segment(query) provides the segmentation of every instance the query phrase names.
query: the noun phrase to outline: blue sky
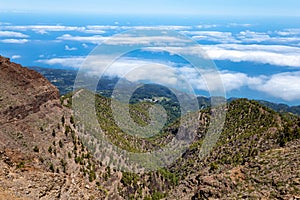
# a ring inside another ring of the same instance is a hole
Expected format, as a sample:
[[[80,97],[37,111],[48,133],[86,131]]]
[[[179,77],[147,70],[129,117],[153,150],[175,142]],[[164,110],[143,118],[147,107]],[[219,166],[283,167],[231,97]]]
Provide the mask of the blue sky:
[[[113,38],[115,34],[119,34],[130,29],[147,29],[155,27],[162,29],[172,30],[196,41],[211,59],[216,63],[228,97],[245,97],[253,99],[263,99],[275,102],[281,102],[293,105],[300,105],[300,1],[292,0],[279,1],[263,0],[259,1],[227,0],[202,1],[198,0],[177,1],[165,0],[141,1],[133,0],[129,1],[113,0],[102,3],[96,0],[76,1],[65,0],[39,1],[26,1],[17,0],[0,2],[0,54],[10,58],[15,62],[20,63],[25,66],[36,66],[52,68],[79,68],[86,57],[98,46]],[[169,63],[173,67],[178,65],[180,73],[188,75],[197,90],[207,92],[200,77],[196,75],[191,67],[187,66],[182,67],[182,63],[173,60],[168,56],[163,55],[158,59],[152,59],[152,54],[138,54],[121,60],[116,69],[110,72],[112,76],[121,76],[125,69],[133,69],[136,64]],[[152,37],[139,39],[133,36],[125,35],[117,40],[110,40],[117,45],[132,45],[140,42],[144,44],[150,41]],[[155,38],[155,42],[163,42],[173,40],[172,38],[162,35]],[[186,51],[178,47],[171,50],[179,55]],[[144,14],[148,16],[135,17],[135,15]],[[160,77],[159,74],[153,74],[154,77]],[[189,53],[193,53],[193,49],[190,49]],[[171,72],[170,77],[175,76]],[[163,14],[172,16],[161,16]]]
[[[19,0],[10,1],[4,0],[0,0],[1,5],[0,10],[2,12],[25,12],[58,13],[70,13],[74,14],[77,13],[110,14],[149,14],[153,15],[158,14],[207,15],[232,15],[269,16],[299,16],[300,0],[240,0],[210,0],[212,1],[194,0],[179,1],[171,0],[129,0],[131,1],[117,0],[104,1],[94,0],[60,0],[42,1],[33,0],[29,1]]]

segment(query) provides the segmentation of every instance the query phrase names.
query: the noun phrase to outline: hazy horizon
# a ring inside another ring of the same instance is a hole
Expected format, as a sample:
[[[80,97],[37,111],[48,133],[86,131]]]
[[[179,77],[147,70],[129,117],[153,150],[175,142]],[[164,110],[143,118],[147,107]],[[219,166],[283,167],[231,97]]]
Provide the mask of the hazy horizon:
[[[150,27],[161,28],[175,31],[197,42],[217,66],[225,88],[227,97],[244,97],[254,99],[261,99],[279,103],[286,103],[290,105],[300,105],[300,18],[298,10],[300,6],[300,1],[258,1],[245,2],[233,0],[227,1],[201,2],[197,1],[179,2],[170,1],[158,2],[133,1],[125,2],[116,0],[109,3],[102,4],[98,1],[72,2],[68,1],[60,2],[56,1],[46,2],[33,1],[29,2],[16,1],[12,2],[3,2],[0,9],[0,54],[26,66],[37,66],[51,68],[78,69],[86,56],[95,48],[115,35],[120,34],[132,29],[146,29]],[[170,62],[179,67],[184,65],[176,57],[164,54],[159,58],[146,53],[131,54],[131,55],[123,59],[123,65],[130,68],[132,60],[137,59],[142,63],[166,63]],[[201,78],[193,77],[195,89],[199,90],[199,95],[206,94],[198,83]],[[134,42],[132,38],[126,38],[127,42]],[[116,72],[114,75],[121,75]]]

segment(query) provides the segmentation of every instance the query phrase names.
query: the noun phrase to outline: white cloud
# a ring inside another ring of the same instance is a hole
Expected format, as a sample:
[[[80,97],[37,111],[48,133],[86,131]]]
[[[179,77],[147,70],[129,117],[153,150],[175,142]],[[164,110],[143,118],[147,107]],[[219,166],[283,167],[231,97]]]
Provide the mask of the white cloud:
[[[120,26],[104,25],[90,25],[86,26],[87,29],[92,31],[93,30],[97,31],[97,30],[101,31],[106,30],[112,30],[119,29],[120,27]]]
[[[44,59],[38,60],[35,62],[42,63],[49,65],[60,65],[65,67],[69,67],[78,68],[80,67],[82,62],[84,61],[85,57],[70,57],[66,58],[60,58]]]
[[[203,47],[215,47],[223,49],[231,50],[248,51],[264,51],[278,53],[295,53],[299,54],[300,52],[300,48],[296,47],[281,45],[260,45],[254,44],[250,45],[236,44],[219,44],[217,45],[203,45]]]
[[[183,68],[181,71],[183,75],[187,76],[193,87],[198,89],[208,91],[208,85],[210,90],[216,90],[220,89],[220,83],[214,81],[218,75],[221,78],[224,88],[227,93],[233,90],[238,90],[244,87],[260,92],[262,92],[266,94],[286,101],[291,101],[300,100],[300,72],[293,72],[281,73],[270,76],[263,75],[251,77],[246,74],[237,72],[223,71],[212,73],[203,74],[203,77],[199,77],[194,68]]]
[[[157,72],[145,70],[147,71],[145,71],[138,68],[142,68],[146,66],[151,66],[155,67],[158,65],[167,65],[161,61],[151,60],[146,60],[129,57],[123,57],[119,58],[115,55],[90,55],[81,66],[84,70],[89,70],[91,74],[95,73],[98,74],[102,74],[104,73],[109,76],[116,76],[123,77],[135,70],[139,70],[132,74],[127,77],[130,81],[137,81],[146,76],[149,77],[152,73],[156,73]],[[160,76],[159,77],[163,76],[163,74],[156,74]],[[140,73],[138,77],[136,73]],[[171,66],[170,63],[169,66]],[[146,73],[141,73],[144,72]]]
[[[90,30],[89,29],[82,31],[82,32],[90,34],[103,34],[107,32],[103,30]]]
[[[230,23],[226,26],[229,27],[248,27],[252,26],[252,24],[246,23]]]
[[[52,25],[31,25],[21,26],[5,25],[7,26],[3,26],[0,28],[4,30],[25,31],[33,31],[40,34],[45,34],[49,32],[61,32],[74,31],[86,33],[91,34],[102,34],[106,33],[106,30],[130,30],[128,29],[145,30],[153,29],[162,30],[187,30],[193,28],[190,26],[129,26],[107,25],[98,25],[78,26],[74,26]]]
[[[276,31],[277,34],[281,36],[287,36],[300,35],[300,29],[298,29],[294,28],[296,29],[287,29],[280,31]]]
[[[108,37],[104,37],[100,35],[88,36],[73,36],[69,34],[65,34],[59,37],[57,37],[57,40],[74,41],[82,42],[87,43],[100,44],[102,43],[112,45],[131,45],[138,44],[142,45],[159,44],[172,44],[185,45],[186,42],[190,42],[189,40],[182,38],[178,38],[173,36],[163,35],[163,32],[161,36],[139,36],[127,34],[120,35],[118,36]]]
[[[232,73],[224,71],[220,74],[225,90],[228,92],[234,90],[239,89],[249,82],[249,78],[246,74],[240,73]]]
[[[172,25],[172,26],[167,25],[153,26],[126,26],[108,25],[89,25],[85,27],[87,28],[85,29],[89,30],[93,31],[93,30],[97,31],[97,30],[101,31],[100,30],[104,31],[107,30],[124,30],[128,29],[145,30],[165,30],[186,30],[194,28],[191,26],[181,26],[177,25],[177,26]]]
[[[18,59],[22,57],[19,55],[14,55],[13,54],[12,59]]]
[[[6,22],[0,22],[0,25],[10,25],[10,23]]]
[[[180,75],[186,77],[194,88],[199,90],[203,90],[208,92],[211,91],[223,91],[223,87],[226,92],[229,92],[233,90],[237,90],[252,83],[253,82],[258,81],[258,79],[253,78],[249,77],[245,74],[236,72],[223,71],[211,70],[202,70],[200,71],[194,68],[188,66],[186,67],[178,68]]]
[[[283,99],[283,100],[290,101],[300,100],[300,72],[288,72],[286,73],[280,73],[264,79],[262,84],[257,84],[259,85],[254,86],[255,89],[266,93],[272,96]]]
[[[234,90],[239,90],[243,87],[247,87],[250,89],[268,94],[268,95],[288,101],[300,100],[300,72],[295,72],[281,73],[270,76],[254,76],[252,77],[244,73],[227,71],[199,71],[189,66],[175,68],[173,63],[160,63],[154,60],[141,60],[126,57],[115,60],[113,56],[90,56],[86,61],[84,57],[56,58],[40,60],[36,62],[52,65],[62,65],[62,66],[79,68],[81,67],[91,75],[97,75],[104,74],[112,77],[116,76],[125,78],[130,81],[152,80],[157,83],[173,87],[180,88],[184,87],[182,80],[186,80],[191,87],[195,89],[211,92],[217,91],[221,91],[223,87],[227,93]],[[111,60],[115,61],[111,64]]]
[[[296,47],[283,46],[275,45],[213,45],[211,46],[203,46],[203,48],[209,57],[214,60],[230,60],[234,62],[248,61],[249,62],[255,62],[274,65],[292,67],[300,67],[300,48]]]
[[[255,32],[247,30],[245,31],[241,31],[237,36],[237,38],[243,41],[244,42],[260,42],[270,40],[271,38],[267,33],[263,33]]]
[[[11,30],[26,31],[31,30],[38,33],[43,34],[47,34],[45,33],[53,31],[57,32],[72,31],[84,31],[85,29],[85,27],[70,26],[54,25],[28,25],[24,26],[5,26],[1,28],[7,30]]]
[[[186,42],[190,42],[189,40],[166,35],[156,36],[143,36],[127,35],[123,35],[120,37],[112,37],[104,41],[105,44],[118,45],[132,45],[136,44],[145,45],[155,44],[158,45],[160,44],[165,45],[170,44],[185,45]]]
[[[268,95],[287,101],[291,101],[300,100],[300,72],[293,72],[281,73],[270,76],[257,76],[251,77],[246,74],[237,72],[221,71],[220,74],[224,88],[227,93],[233,90],[238,90],[243,87],[247,87],[250,89],[260,92],[262,92]],[[197,87],[199,89],[205,90],[205,85],[203,85],[204,81],[200,79],[193,79],[190,81],[194,82],[194,87]],[[207,77],[211,78],[216,77],[217,74],[212,74]],[[214,86],[218,88],[218,85]]]
[[[74,51],[78,49],[75,47],[70,47],[67,45],[65,45],[65,50],[70,51]]]
[[[4,43],[19,44],[23,44],[29,42],[29,40],[25,39],[2,39],[4,40],[0,40],[0,42]]]
[[[182,56],[187,55],[196,55],[200,56],[207,57],[213,60],[229,60],[233,62],[240,62],[245,61],[250,62],[254,62],[273,65],[291,67],[300,67],[300,47],[294,47],[278,45],[251,45],[229,44],[219,44],[217,45],[207,45],[184,47],[152,47],[146,49],[153,51],[160,51],[163,49],[172,53],[177,54]]]
[[[295,43],[300,42],[300,37],[296,36],[297,35],[295,31],[293,32],[276,32],[279,36],[274,37],[269,35],[273,32],[264,33],[266,32],[255,32],[247,30],[246,31],[242,31],[237,35],[237,39],[238,39],[243,43],[255,43],[268,42],[274,44],[280,44]],[[292,37],[287,37],[287,36],[291,36]]]
[[[89,36],[73,36],[69,34],[65,34],[57,38],[59,40],[71,41],[75,41],[87,43],[97,44],[101,44],[104,40],[105,39],[104,37],[99,35]]]
[[[85,48],[88,48],[88,45],[84,43],[81,45]]]
[[[206,41],[210,41],[222,43],[251,43],[270,42],[273,44],[300,43],[300,29],[285,29],[281,31],[269,32],[256,32],[247,30],[243,31],[236,35],[234,35],[230,32],[208,31],[193,31],[192,29],[196,27],[202,29],[205,28],[211,28],[219,26],[215,24],[205,24],[203,25],[195,26],[195,27],[189,26],[169,26],[165,25],[159,26],[129,26],[107,25],[99,25],[77,26],[49,25],[36,25],[18,26],[8,25],[0,27],[0,29],[8,31],[10,30],[17,31],[28,31],[30,30],[41,34],[45,34],[49,32],[80,32],[90,34],[98,34],[93,36],[89,36],[85,39],[91,41],[95,44],[101,44],[101,38],[92,38],[95,37],[101,37],[101,35],[107,32],[107,30],[116,30],[121,31],[133,29],[140,30],[168,30],[181,31],[185,34],[192,36],[194,40]],[[252,24],[239,24],[231,23],[226,26],[228,27],[237,26],[248,27]],[[272,37],[268,34],[272,33],[277,34],[277,37]],[[21,33],[15,37],[21,37]],[[29,36],[23,34],[24,38]],[[72,36],[75,37],[81,37],[79,36]],[[16,31],[15,34],[18,34]]]
[[[137,26],[129,27],[137,30],[175,30],[173,31],[187,30],[192,29],[192,26],[182,26],[176,25],[178,26],[174,25],[170,26],[166,25],[162,25],[158,26]]]
[[[19,32],[9,31],[0,31],[0,37],[8,37],[12,38],[10,37],[19,38],[28,38],[29,36]]]
[[[157,84],[161,84],[167,86],[172,86],[178,88],[178,77],[176,73],[176,69],[169,66],[152,62],[149,62],[141,61],[135,66],[129,64],[130,68],[126,67],[126,72],[121,77],[125,78],[130,81],[133,82],[137,82],[145,80],[153,82]],[[119,71],[120,67],[124,68],[124,64],[123,62],[119,64],[118,63],[114,64],[109,70],[109,71],[114,73],[117,71]]]
[[[196,28],[202,29],[206,29],[215,28],[219,25],[213,24],[204,24],[196,26]]]
[[[278,31],[274,33],[278,36],[271,36],[271,34],[275,35],[272,31],[264,32],[256,32],[248,30],[242,31],[241,32],[237,34],[233,34],[232,32],[214,31],[206,31],[188,30],[184,30],[180,32],[184,34],[190,36],[194,39],[198,41],[211,41],[219,43],[237,43],[235,44],[244,43],[259,43],[266,42],[274,44],[286,44],[299,43],[300,41],[300,30],[296,29],[287,29],[284,31]]]
[[[181,31],[181,33],[190,36],[192,36],[192,38],[198,41],[202,40],[206,41],[210,41],[224,43],[235,43],[240,42],[233,37],[231,32],[210,31]]]

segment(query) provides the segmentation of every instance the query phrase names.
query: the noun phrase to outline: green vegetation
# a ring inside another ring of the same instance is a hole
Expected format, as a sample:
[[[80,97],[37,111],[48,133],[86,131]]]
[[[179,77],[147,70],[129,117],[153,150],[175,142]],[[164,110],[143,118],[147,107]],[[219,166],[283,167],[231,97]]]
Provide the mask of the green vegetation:
[[[278,140],[279,143],[281,147],[285,146],[286,143],[293,140],[298,139],[300,139],[300,120],[299,118],[296,122],[291,120],[287,121],[287,122],[284,126],[284,128]]]
[[[77,70],[76,70],[56,69],[52,68],[51,69],[42,67],[29,67],[37,71],[47,78],[51,83],[57,87],[59,88],[60,94],[64,95],[72,91],[73,91],[73,86],[76,78],[77,72]]]
[[[89,172],[89,181],[91,182],[95,180],[96,178],[96,174],[94,170],[95,169],[91,169]]]
[[[55,137],[56,135],[56,133],[54,129],[52,131],[52,136]]]
[[[71,127],[67,125],[65,127],[65,136],[67,137],[69,133],[73,132],[72,131]]]
[[[68,93],[63,96],[61,96],[60,101],[61,101],[61,105],[66,106],[64,107],[71,108],[72,106],[72,98],[73,92],[69,92],[71,93]]]
[[[65,123],[65,118],[66,117],[62,116],[61,121],[62,125],[66,124]]]
[[[55,171],[54,166],[51,162],[49,168],[52,173],[56,172]]]
[[[172,186],[174,186],[178,185],[179,177],[175,175],[177,174],[171,172],[168,170],[164,168],[160,169],[159,168],[158,172],[163,178],[164,176],[164,179],[170,183],[171,183]]]
[[[268,148],[266,144],[263,144],[263,141],[268,140],[273,140],[275,144],[276,134],[269,132],[269,129],[272,127],[276,128],[278,132],[278,120],[277,122],[278,115],[274,111],[262,106],[255,101],[249,101],[245,99],[239,99],[233,101],[229,106],[229,111],[227,112],[225,125],[216,148],[220,149],[223,148],[223,152],[219,151],[218,158],[217,162],[229,164],[235,164],[235,165],[243,163],[256,151],[259,150],[262,145],[264,145]],[[239,149],[232,149],[238,145]],[[225,148],[226,152],[224,152],[224,146]]]
[[[75,120],[73,114],[70,118],[70,123],[73,124],[75,123]]]
[[[289,106],[286,104],[279,103],[281,104],[279,104],[266,101],[261,100],[257,102],[261,103],[263,105],[267,106],[267,107],[272,109],[277,112],[284,114],[285,113],[292,113],[296,115],[300,116],[300,105],[298,106]]]
[[[132,184],[136,185],[140,178],[139,177],[137,174],[128,172],[123,172],[122,175],[121,183],[126,186],[132,185]]]
[[[61,162],[62,169],[63,167],[63,172],[66,173],[67,162],[63,159],[62,158],[60,162]]]
[[[96,95],[96,109],[97,113],[98,121],[101,127],[101,129],[105,131],[105,133],[110,140],[119,147],[132,152],[142,152],[146,149],[151,148],[151,144],[149,142],[146,147],[142,147],[142,144],[144,144],[143,140],[137,137],[131,135],[125,134],[115,122],[110,105],[111,100],[101,96]],[[131,116],[133,116],[133,120],[137,122],[141,125],[146,125],[149,119],[145,111],[141,109],[143,106],[136,106],[132,105],[130,112]],[[126,109],[125,105],[120,104],[121,108]]]
[[[21,169],[25,167],[25,163],[26,162],[23,161],[19,162],[16,166],[17,169]]]
[[[37,147],[36,145],[33,149],[33,151],[38,153],[39,151],[38,145]]]
[[[62,148],[63,148],[63,143],[60,139],[59,141],[59,147]]]
[[[124,172],[122,174],[120,194],[129,199],[160,199],[166,197],[170,189],[174,188],[192,174],[196,176],[199,174],[207,176],[214,180],[216,174],[228,169],[229,174],[231,169],[246,165],[252,159],[273,148],[278,148],[279,144],[282,146],[287,142],[299,138],[300,124],[296,117],[288,116],[285,117],[266,107],[255,101],[250,101],[246,99],[238,99],[233,101],[227,106],[228,110],[224,127],[219,139],[208,157],[203,160],[200,160],[201,147],[210,121],[211,110],[207,108],[199,111],[200,125],[197,131],[197,136],[195,140],[181,158],[180,158],[170,166],[151,173],[139,174]],[[109,140],[120,148],[133,152],[144,152],[153,150],[162,147],[174,137],[178,130],[180,123],[180,119],[174,117],[164,128],[160,135],[149,138],[140,138],[133,135],[125,134],[116,123],[111,110],[111,99],[96,94],[95,99],[96,109],[98,120],[102,129]],[[150,120],[148,110],[155,101],[169,101],[169,99],[157,99],[153,97],[152,99],[144,99],[144,102],[133,98],[129,108],[129,112],[133,120],[141,126],[147,126]],[[73,153],[75,162],[81,165],[82,173],[89,178],[90,181],[94,181],[96,176],[95,168],[90,165],[87,154],[76,153],[85,146],[89,149],[93,149],[93,144],[84,141],[80,142],[75,136],[72,136],[74,147]],[[106,171],[100,174],[99,178],[105,181],[109,181],[111,174],[110,168],[106,168]],[[89,127],[85,125],[83,131],[92,134],[93,126]],[[65,126],[66,133],[72,133],[72,128]],[[122,103],[116,102],[120,105],[120,109],[124,109],[126,105]],[[202,181],[200,175],[192,182]],[[91,141],[97,142],[97,133]],[[217,177],[221,183],[223,177]],[[240,187],[238,180],[235,187]],[[80,123],[75,125],[80,127]],[[231,184],[227,187],[233,187]],[[204,106],[206,102],[202,102]]]
[[[52,153],[52,146],[49,146],[48,151],[51,155]]]

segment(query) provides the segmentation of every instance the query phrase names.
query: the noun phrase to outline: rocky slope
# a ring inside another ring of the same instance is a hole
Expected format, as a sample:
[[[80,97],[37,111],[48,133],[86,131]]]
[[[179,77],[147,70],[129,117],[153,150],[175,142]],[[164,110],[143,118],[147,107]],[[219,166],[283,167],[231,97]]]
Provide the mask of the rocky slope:
[[[300,160],[298,156],[300,145],[300,126],[298,117],[290,115],[290,118],[281,115],[261,105],[254,101],[249,101],[245,99],[240,99],[232,102],[228,105],[228,111],[224,128],[221,136],[217,144],[209,156],[202,160],[196,159],[199,152],[199,146],[195,146],[188,151],[183,158],[178,161],[171,169],[179,173],[182,177],[178,186],[173,189],[170,198],[173,199],[295,199],[299,198],[300,190],[299,180],[300,176]],[[196,144],[201,142],[201,138]]]
[[[41,105],[46,103],[52,100],[59,100],[59,94],[58,89],[51,84],[43,76],[36,72],[23,67],[15,63],[10,62],[10,60],[4,57],[0,57],[0,64],[1,68],[0,73],[0,82],[1,98],[0,96],[1,119],[0,123],[8,122],[12,120],[23,119],[31,113],[35,113],[39,111]]]
[[[77,136],[72,116],[71,110],[65,107],[61,106],[58,89],[51,84],[48,80],[38,73],[11,62],[8,58],[0,57],[0,158],[0,199],[96,199],[103,199],[111,194],[114,189],[114,182],[120,179],[120,174],[111,172],[110,177],[103,181],[107,186],[99,187],[100,183],[93,180],[97,177],[101,181],[101,176],[95,172],[105,171],[106,167],[99,167]]]

